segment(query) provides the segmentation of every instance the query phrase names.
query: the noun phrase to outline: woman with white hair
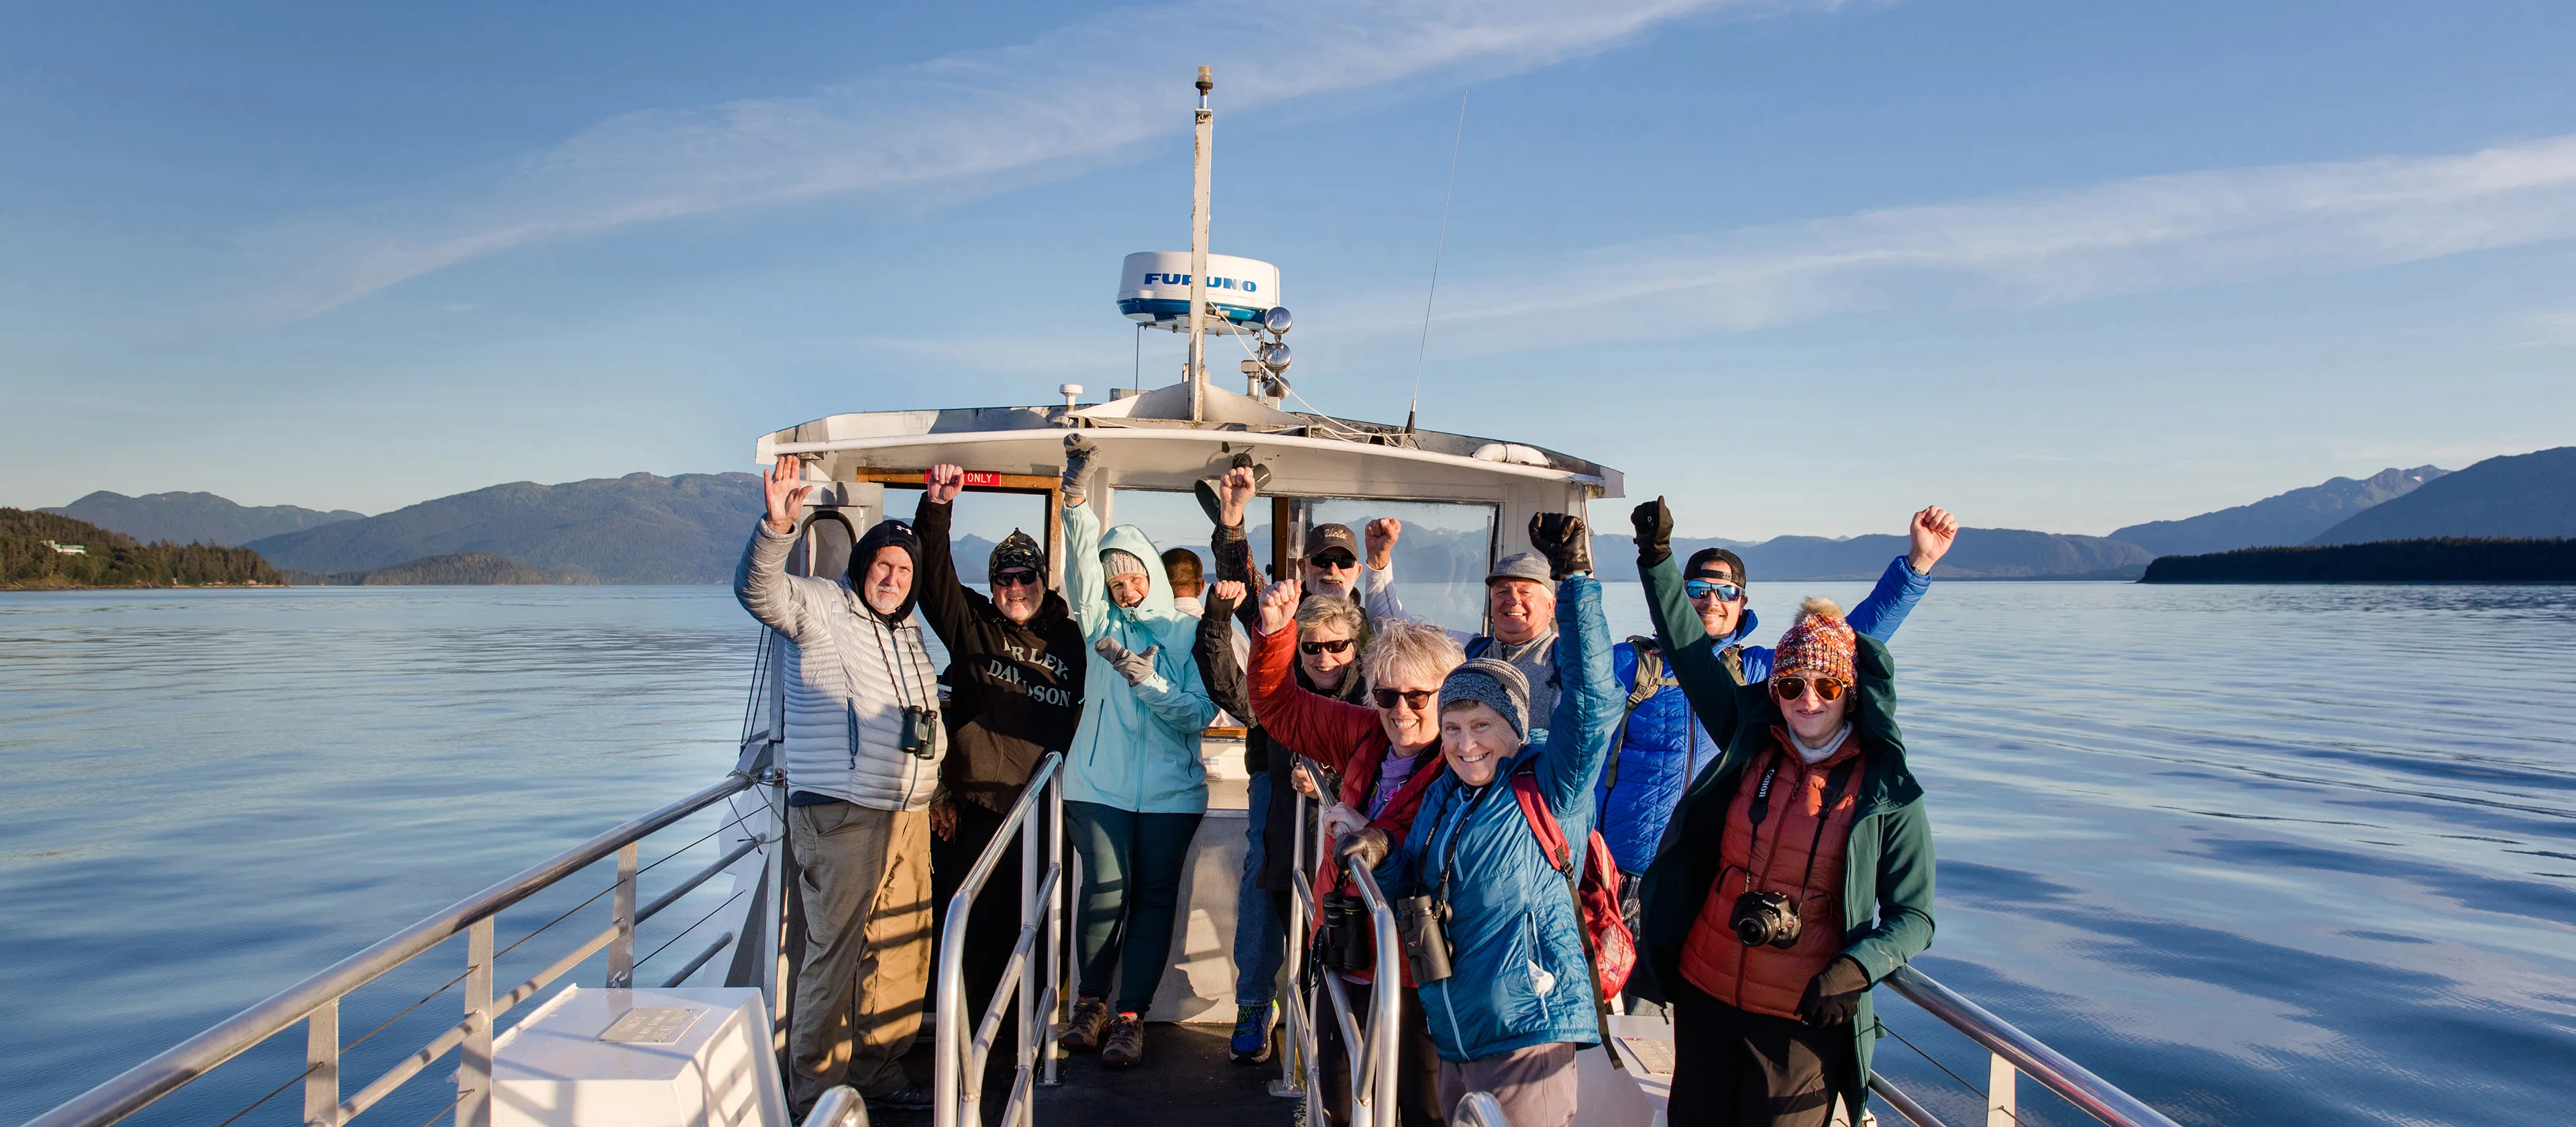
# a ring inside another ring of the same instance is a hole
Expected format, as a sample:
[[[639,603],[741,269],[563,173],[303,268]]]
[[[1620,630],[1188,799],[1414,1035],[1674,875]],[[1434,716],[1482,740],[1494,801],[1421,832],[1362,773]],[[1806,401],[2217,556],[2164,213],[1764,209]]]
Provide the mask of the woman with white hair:
[[[1252,705],[1275,747],[1294,751],[1340,771],[1341,789],[1326,818],[1329,837],[1370,825],[1399,838],[1409,829],[1424,792],[1441,772],[1436,694],[1444,677],[1464,659],[1457,642],[1437,626],[1406,620],[1382,622],[1359,662],[1368,704],[1351,704],[1302,688],[1292,675],[1292,663],[1305,646],[1350,635],[1359,611],[1346,599],[1302,600],[1297,584],[1282,582],[1265,592],[1251,649],[1249,677]],[[1416,1124],[1443,1120],[1436,1084],[1437,1063],[1419,1001],[1409,988],[1403,994],[1398,1102],[1403,1122]],[[1318,1014],[1327,1109],[1335,1123],[1349,1123],[1348,1086],[1336,1017]],[[1356,897],[1329,851],[1314,887],[1318,903],[1335,894]],[[1374,974],[1356,969],[1342,971],[1357,1019],[1366,1012]]]

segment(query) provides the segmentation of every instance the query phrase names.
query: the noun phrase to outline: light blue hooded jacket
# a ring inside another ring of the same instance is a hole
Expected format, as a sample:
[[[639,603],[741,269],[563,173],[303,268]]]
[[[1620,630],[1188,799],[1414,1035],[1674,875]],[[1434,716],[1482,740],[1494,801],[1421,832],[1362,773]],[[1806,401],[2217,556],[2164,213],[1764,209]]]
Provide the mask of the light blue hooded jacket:
[[[1175,609],[1172,591],[1157,549],[1140,528],[1123,524],[1102,535],[1095,507],[1087,503],[1061,509],[1065,540],[1064,595],[1087,644],[1108,638],[1134,653],[1160,646],[1152,661],[1157,675],[1135,686],[1095,651],[1087,655],[1085,704],[1069,757],[1065,799],[1143,813],[1204,813],[1207,802],[1206,776],[1200,758],[1200,733],[1217,713],[1192,658],[1199,622]],[[1107,549],[1129,552],[1145,566],[1152,586],[1135,608],[1119,607],[1109,598],[1102,556]]]

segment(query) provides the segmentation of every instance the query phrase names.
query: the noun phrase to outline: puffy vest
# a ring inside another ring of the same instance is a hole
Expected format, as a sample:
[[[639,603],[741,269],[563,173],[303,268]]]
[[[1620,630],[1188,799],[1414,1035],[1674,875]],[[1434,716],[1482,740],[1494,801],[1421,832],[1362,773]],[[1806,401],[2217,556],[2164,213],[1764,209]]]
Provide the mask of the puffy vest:
[[[1806,987],[1843,949],[1842,894],[1846,852],[1866,769],[1856,733],[1848,737],[1825,761],[1809,767],[1792,749],[1786,732],[1775,728],[1771,751],[1746,769],[1729,807],[1720,847],[1721,870],[1706,895],[1681,956],[1683,977],[1712,998],[1749,1012],[1792,1018]],[[1735,903],[1746,890],[1783,893],[1796,902],[1802,926],[1792,947],[1744,946],[1731,926]],[[1822,809],[1833,776],[1848,771],[1830,813]],[[1757,806],[1764,806],[1758,825],[1754,816]]]

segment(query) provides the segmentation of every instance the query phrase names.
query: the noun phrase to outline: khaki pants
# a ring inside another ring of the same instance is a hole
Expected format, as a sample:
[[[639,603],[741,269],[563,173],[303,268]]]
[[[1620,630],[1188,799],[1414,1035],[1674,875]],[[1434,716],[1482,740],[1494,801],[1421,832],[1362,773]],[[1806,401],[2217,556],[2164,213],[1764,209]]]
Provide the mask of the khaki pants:
[[[909,1084],[900,1062],[920,1030],[932,951],[927,811],[883,811],[842,802],[788,808],[789,835],[797,863],[806,939],[797,978],[789,1046],[792,1066],[790,1105],[804,1108],[827,1088],[845,1081],[870,1098],[892,1095]]]

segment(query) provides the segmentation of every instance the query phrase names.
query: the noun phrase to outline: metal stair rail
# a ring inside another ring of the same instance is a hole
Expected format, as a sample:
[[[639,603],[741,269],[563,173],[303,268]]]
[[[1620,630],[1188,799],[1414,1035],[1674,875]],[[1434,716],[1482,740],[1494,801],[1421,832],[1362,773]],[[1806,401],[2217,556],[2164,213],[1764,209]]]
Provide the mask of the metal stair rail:
[[[1032,1120],[1038,1063],[1044,1061],[1044,1084],[1057,1084],[1055,1015],[1062,1001],[1066,956],[1062,928],[1065,888],[1062,754],[1050,752],[1038,765],[1019,798],[950,901],[941,937],[936,988],[934,1127],[982,1127],[982,1075],[1007,1006],[1016,1002],[1015,1079],[999,1120],[1001,1127],[1026,1127]],[[969,1032],[963,975],[964,941],[974,904],[1016,832],[1021,851],[1020,930],[994,995]],[[1032,815],[1043,803],[1046,813],[1044,829]],[[1038,959],[1037,939],[1045,935],[1045,960]]]
[[[839,1085],[826,1090],[817,1100],[799,1127],[869,1127],[869,1120],[863,1099],[854,1089],[846,1085]]]
[[[1290,989],[1286,1009],[1290,1036],[1282,1070],[1296,1078],[1293,1090],[1284,1079],[1273,1094],[1303,1091],[1307,1124],[1323,1124],[1325,1117],[1318,1030],[1315,1023],[1316,1002],[1330,994],[1346,1055],[1352,1127],[1392,1127],[1396,1122],[1401,1027],[1402,965],[1394,915],[1370,871],[1348,866],[1344,871],[1359,890],[1371,916],[1374,941],[1371,1009],[1364,1032],[1352,1016],[1348,993],[1338,973],[1321,966],[1314,967],[1318,981],[1302,990]],[[1304,939],[1318,912],[1312,885],[1322,854],[1331,847],[1321,831],[1322,806],[1296,794],[1298,806],[1289,928],[1288,967],[1303,972],[1306,963]]]
[[[1882,981],[1926,1012],[1990,1050],[1985,1127],[2019,1127],[2016,1095],[2017,1077],[2024,1074],[2111,1127],[2179,1127],[2172,1119],[1912,966],[1901,966]],[[1873,1075],[1869,1088],[1918,1127],[1949,1127],[1883,1075]]]
[[[306,1025],[306,1069],[271,1092],[272,1096],[301,1080],[303,1123],[337,1127],[367,1110],[453,1050],[458,1054],[455,1127],[490,1127],[493,1038],[501,1018],[603,948],[608,950],[607,987],[632,985],[635,927],[752,850],[780,841],[779,805],[772,794],[759,833],[639,910],[635,898],[641,840],[767,781],[738,770],[712,786],[637,817],[449,906],[110,1079],[32,1121],[26,1127],[104,1127],[121,1121],[299,1023]],[[465,973],[455,982],[464,985],[462,1019],[345,1099],[341,1095],[340,1007],[342,998],[460,934],[467,936]],[[499,913],[613,855],[617,862],[611,924],[506,993],[495,991],[495,919]],[[730,942],[731,936],[699,956],[666,986],[676,985]]]

